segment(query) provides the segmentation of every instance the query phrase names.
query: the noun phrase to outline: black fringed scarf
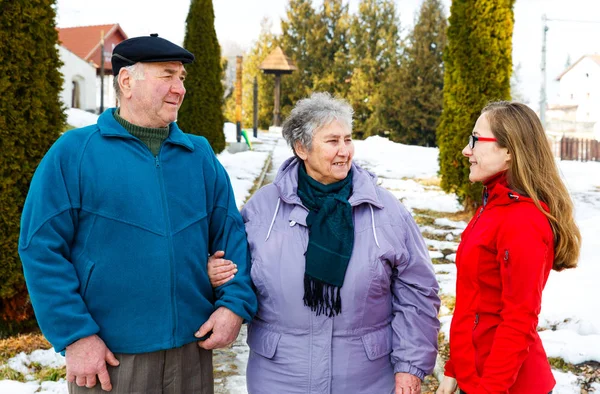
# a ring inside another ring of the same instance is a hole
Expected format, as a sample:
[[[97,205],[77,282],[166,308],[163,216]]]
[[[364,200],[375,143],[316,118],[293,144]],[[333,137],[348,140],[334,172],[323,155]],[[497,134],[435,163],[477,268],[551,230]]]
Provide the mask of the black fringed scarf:
[[[309,240],[305,257],[306,261],[304,283],[304,304],[318,315],[323,313],[331,317],[340,313],[342,306],[340,294],[348,264],[352,253],[354,241],[354,228],[352,214],[352,208],[348,201],[352,191],[352,175],[350,171],[344,180],[328,185],[321,184],[307,174],[304,164],[299,165],[298,180],[298,195],[305,207],[309,209],[309,213],[307,217],[307,225],[309,232]]]

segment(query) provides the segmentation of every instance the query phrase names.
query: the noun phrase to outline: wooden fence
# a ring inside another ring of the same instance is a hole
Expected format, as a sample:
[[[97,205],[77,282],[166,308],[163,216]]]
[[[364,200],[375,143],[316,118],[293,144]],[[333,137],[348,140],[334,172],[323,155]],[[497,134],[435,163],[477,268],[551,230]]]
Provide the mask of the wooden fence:
[[[590,139],[569,137],[564,137],[550,142],[554,155],[562,160],[587,161],[600,161],[600,141],[594,139]]]

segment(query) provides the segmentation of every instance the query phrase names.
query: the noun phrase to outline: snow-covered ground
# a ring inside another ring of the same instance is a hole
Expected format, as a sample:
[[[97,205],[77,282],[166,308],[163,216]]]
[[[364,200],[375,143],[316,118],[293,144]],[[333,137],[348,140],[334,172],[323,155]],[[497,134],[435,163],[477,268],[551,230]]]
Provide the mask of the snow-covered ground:
[[[597,306],[595,285],[600,276],[600,235],[600,163],[558,162],[559,167],[575,203],[576,219],[583,237],[583,245],[578,268],[558,273],[553,271],[544,292],[540,322],[541,336],[549,357],[561,357],[572,364],[587,361],[600,361],[600,314]],[[364,141],[356,141],[355,161],[378,175],[382,185],[390,190],[410,209],[416,208],[442,212],[455,212],[461,209],[455,196],[443,193],[430,180],[438,177],[437,149],[408,146],[394,143],[379,137],[372,137]],[[238,206],[245,200],[268,155],[272,155],[272,168],[267,177],[272,179],[278,167],[291,153],[283,140],[273,133],[261,133],[258,139],[250,139],[256,150],[233,155],[225,152],[218,156],[230,175]],[[424,233],[445,235],[446,241],[427,240],[434,250],[431,257],[454,261],[454,254],[460,233],[467,223],[438,218],[434,224],[445,228],[421,227]],[[0,381],[0,394],[57,393],[66,393],[66,384],[62,382],[28,382]],[[227,378],[222,392],[230,394],[246,394],[244,374],[248,351],[242,336],[233,348],[236,367],[240,375]],[[454,264],[435,264],[436,271],[442,293],[455,294],[456,269]],[[554,394],[580,393],[576,375],[554,371],[557,382]],[[57,358],[50,349],[37,355],[19,355],[8,364],[16,368],[25,368],[34,357],[48,357],[38,363],[55,362]],[[442,317],[443,331],[447,332],[451,318],[447,315]],[[226,124],[224,131],[228,140],[232,140],[231,131],[236,129]],[[600,393],[600,385],[596,385],[596,390]]]
[[[68,124],[76,128],[83,127],[96,123],[99,116],[95,114],[75,108],[69,108],[65,111],[67,116],[67,124]]]

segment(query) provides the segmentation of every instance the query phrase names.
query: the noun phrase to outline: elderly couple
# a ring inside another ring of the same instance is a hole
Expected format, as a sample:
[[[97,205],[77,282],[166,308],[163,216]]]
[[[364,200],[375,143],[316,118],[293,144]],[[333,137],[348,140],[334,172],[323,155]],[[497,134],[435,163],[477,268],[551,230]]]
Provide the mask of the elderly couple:
[[[248,322],[249,358],[247,376],[248,393],[408,394],[421,393],[421,380],[434,369],[437,351],[439,297],[437,284],[426,245],[408,210],[391,194],[377,185],[375,176],[353,163],[352,110],[348,103],[321,92],[299,101],[284,125],[283,134],[295,154],[283,164],[273,184],[262,187],[238,213],[228,176],[204,138],[183,133],[174,121],[185,94],[185,65],[195,60],[191,52],[153,35],[126,40],[113,49],[112,65],[120,107],[103,112],[95,125],[67,132],[53,145],[36,170],[23,212],[19,250],[30,295],[40,327],[55,349],[66,354],[68,393],[213,393],[212,349],[225,347],[235,340],[244,321]],[[470,372],[475,362],[463,357],[455,375],[462,389],[459,369]],[[447,381],[447,392],[456,389],[456,381]]]

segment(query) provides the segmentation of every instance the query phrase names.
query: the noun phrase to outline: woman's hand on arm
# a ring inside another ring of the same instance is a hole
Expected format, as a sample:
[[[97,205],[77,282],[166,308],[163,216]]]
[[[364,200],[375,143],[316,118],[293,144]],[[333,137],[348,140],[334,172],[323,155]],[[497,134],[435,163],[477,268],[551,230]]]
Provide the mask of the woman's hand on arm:
[[[436,394],[453,394],[457,389],[457,383],[456,379],[448,376],[444,376],[444,377],[438,388],[436,392]]]
[[[395,374],[395,394],[421,394],[421,380],[417,377],[411,374],[399,372]]]
[[[209,278],[212,286],[217,287],[222,285],[233,279],[238,270],[236,264],[229,260],[223,259],[224,255],[224,251],[218,251],[210,257],[209,256],[207,268]]]

